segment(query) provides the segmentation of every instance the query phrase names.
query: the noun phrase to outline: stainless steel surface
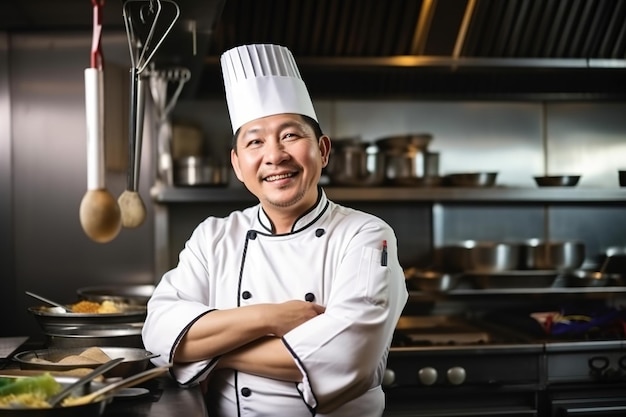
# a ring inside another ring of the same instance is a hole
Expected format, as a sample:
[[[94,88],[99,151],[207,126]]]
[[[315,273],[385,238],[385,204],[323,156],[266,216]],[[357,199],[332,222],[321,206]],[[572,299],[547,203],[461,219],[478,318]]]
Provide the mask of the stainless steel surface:
[[[76,292],[79,298],[91,301],[100,302],[110,300],[117,303],[121,303],[137,305],[146,305],[155,288],[154,284],[131,285],[125,284],[119,284],[117,285],[108,285],[90,286],[78,288]]]
[[[379,150],[384,156],[384,168],[386,183],[393,185],[421,185],[426,175],[426,157],[429,145],[433,139],[433,135],[429,133],[404,134],[394,135],[378,138],[375,142]]]
[[[61,347],[80,347],[97,345],[114,346],[142,347],[141,332],[146,313],[145,306],[129,306],[128,309],[119,313],[105,314],[71,313],[64,313],[45,307],[29,307],[28,311],[39,326],[39,331],[35,334],[43,334],[47,341],[48,346]]]
[[[12,129],[11,104],[9,70],[9,35],[0,31],[0,193],[3,197],[0,201],[0,229],[5,232],[0,233],[0,264],[4,266],[7,279],[0,280],[0,294],[15,294],[15,264],[14,260],[15,250],[13,212],[14,199],[13,194],[13,184]],[[5,317],[10,317],[16,309],[17,302],[15,297],[12,296],[0,301],[0,313]],[[20,334],[14,320],[6,325],[5,335],[11,335]],[[0,330],[0,335],[4,334]]]
[[[617,274],[612,274],[596,271],[577,269],[565,273],[564,276],[568,285],[574,287],[601,287],[609,285],[609,281],[619,281],[616,283],[621,284],[621,275]]]
[[[438,262],[439,267],[447,271],[460,272],[491,273],[516,270],[519,264],[521,251],[519,245],[505,242],[487,241],[466,240],[459,242],[447,243],[439,249],[441,257]]]
[[[598,189],[594,188],[576,189],[547,189],[512,187],[474,188],[470,189],[449,187],[419,188],[389,187],[379,187],[356,188],[348,187],[328,187],[325,191],[332,199],[353,202],[389,201],[409,203],[445,202],[464,203],[468,206],[478,203],[555,203],[573,205],[583,204],[600,206],[618,204],[626,201],[626,195],[618,189]],[[177,188],[157,186],[151,189],[152,198],[157,202],[165,204],[172,203],[188,203],[192,202],[203,203],[238,203],[242,205],[254,203],[254,198],[246,189],[216,189],[211,193],[207,193],[202,190],[189,188]]]
[[[520,269],[554,270],[575,269],[581,267],[585,260],[585,244],[581,241],[574,240],[564,241],[548,241],[534,238],[521,243],[521,258]]]
[[[396,150],[403,151],[409,149],[426,150],[433,139],[433,135],[429,133],[410,133],[408,134],[404,134],[387,136],[376,139],[375,143],[381,150]]]
[[[115,244],[90,244],[78,223],[78,205],[85,191],[86,165],[83,73],[85,54],[90,49],[91,32],[67,34],[10,34],[10,59],[1,61],[0,67],[9,66],[11,91],[10,97],[11,123],[0,127],[0,136],[10,134],[11,149],[9,165],[1,164],[1,169],[12,168],[8,177],[14,191],[0,190],[3,196],[10,196],[14,209],[9,218],[3,217],[11,226],[0,235],[10,237],[13,248],[7,254],[10,258],[6,264],[12,268],[13,274],[8,273],[2,282],[11,281],[7,292],[0,292],[1,305],[13,306],[6,316],[15,318],[3,326],[2,331],[32,335],[40,334],[40,329],[27,310],[32,300],[23,294],[27,289],[57,300],[75,300],[75,289],[88,285],[123,283],[154,283],[151,220],[145,226],[117,238]],[[122,84],[107,84],[108,113],[113,118],[107,121],[107,142],[112,146],[124,136],[121,120],[127,106],[127,96],[119,91]],[[110,82],[123,68],[127,71],[128,52],[123,35],[104,32],[103,39]],[[119,195],[125,188],[125,172],[107,169],[107,183],[113,195]],[[147,196],[152,182],[150,152],[144,152],[140,192]],[[145,141],[146,149],[151,150],[150,141]],[[32,253],[37,253],[37,262],[33,262]],[[147,206],[150,219],[153,206]],[[0,103],[6,99],[7,95],[0,95]],[[117,148],[111,147],[106,152],[113,152]],[[63,237],[62,245],[57,239]],[[134,256],[127,257],[130,250]]]
[[[447,292],[454,289],[457,285],[462,274],[446,273],[433,270],[422,270],[415,268],[407,268],[405,271],[406,285],[409,290],[417,290],[427,292]]]
[[[226,186],[229,181],[230,166],[227,166],[213,158],[193,156],[188,156],[174,160],[174,183],[178,186]]]
[[[367,142],[344,140],[332,141],[330,157],[328,164],[324,171],[328,175],[331,185],[363,187],[380,186],[383,182],[385,178],[385,157],[376,147]]]
[[[526,288],[537,289],[546,289],[554,286],[559,276],[557,270],[538,270],[534,271],[509,271],[487,272],[470,272],[463,275],[473,281],[476,288],[485,290],[502,289],[522,289]]]

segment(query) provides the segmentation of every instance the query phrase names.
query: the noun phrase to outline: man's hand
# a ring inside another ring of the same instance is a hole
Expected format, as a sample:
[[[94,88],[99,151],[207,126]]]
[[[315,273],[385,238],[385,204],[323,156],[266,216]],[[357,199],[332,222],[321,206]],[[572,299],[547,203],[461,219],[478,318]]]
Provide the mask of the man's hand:
[[[292,300],[286,302],[272,305],[272,307],[269,311],[270,316],[268,320],[272,327],[272,334],[276,336],[281,337],[291,330],[305,322],[325,312],[325,307],[311,302],[296,300]]]

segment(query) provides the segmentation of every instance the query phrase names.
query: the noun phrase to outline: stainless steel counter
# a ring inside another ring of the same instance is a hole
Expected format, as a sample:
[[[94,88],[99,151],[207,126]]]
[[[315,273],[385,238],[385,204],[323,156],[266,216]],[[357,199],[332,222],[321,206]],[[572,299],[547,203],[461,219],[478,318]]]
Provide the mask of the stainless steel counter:
[[[155,417],[170,417],[178,415],[183,415],[186,417],[209,417],[204,404],[202,394],[199,387],[184,389],[180,388],[168,377],[163,377],[141,386],[143,386],[150,390],[150,395],[132,399],[116,398],[108,405],[103,416],[114,417],[142,417],[146,416]]]
[[[148,389],[150,393],[135,397],[115,397],[107,406],[103,415],[107,417],[170,417],[178,415],[189,417],[208,417],[202,393],[199,386],[187,389],[180,388],[169,376],[164,376],[146,382],[136,386]],[[6,354],[0,358],[0,370],[19,370],[19,364],[10,358],[11,354],[25,350],[43,348],[40,341],[30,339],[24,342],[24,338],[19,338],[0,338],[0,345],[3,343],[7,344]]]

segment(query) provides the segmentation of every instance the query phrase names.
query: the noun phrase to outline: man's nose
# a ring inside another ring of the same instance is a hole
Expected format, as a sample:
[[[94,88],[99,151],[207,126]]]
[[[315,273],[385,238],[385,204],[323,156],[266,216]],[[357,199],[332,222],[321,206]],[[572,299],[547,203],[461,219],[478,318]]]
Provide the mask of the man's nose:
[[[266,150],[265,159],[267,163],[278,164],[283,161],[289,158],[289,156],[284,145],[281,141],[271,141],[267,143]]]

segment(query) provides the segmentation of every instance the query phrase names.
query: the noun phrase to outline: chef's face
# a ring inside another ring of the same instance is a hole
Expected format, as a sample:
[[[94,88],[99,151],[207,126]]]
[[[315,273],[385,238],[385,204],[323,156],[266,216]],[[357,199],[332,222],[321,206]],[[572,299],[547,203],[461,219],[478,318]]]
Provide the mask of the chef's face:
[[[237,178],[259,199],[267,213],[289,213],[296,216],[310,208],[317,200],[317,187],[322,168],[326,166],[330,150],[330,139],[324,135],[318,138],[313,128],[302,116],[295,114],[281,114],[253,120],[244,125],[239,129],[234,148],[231,152],[231,161]]]

